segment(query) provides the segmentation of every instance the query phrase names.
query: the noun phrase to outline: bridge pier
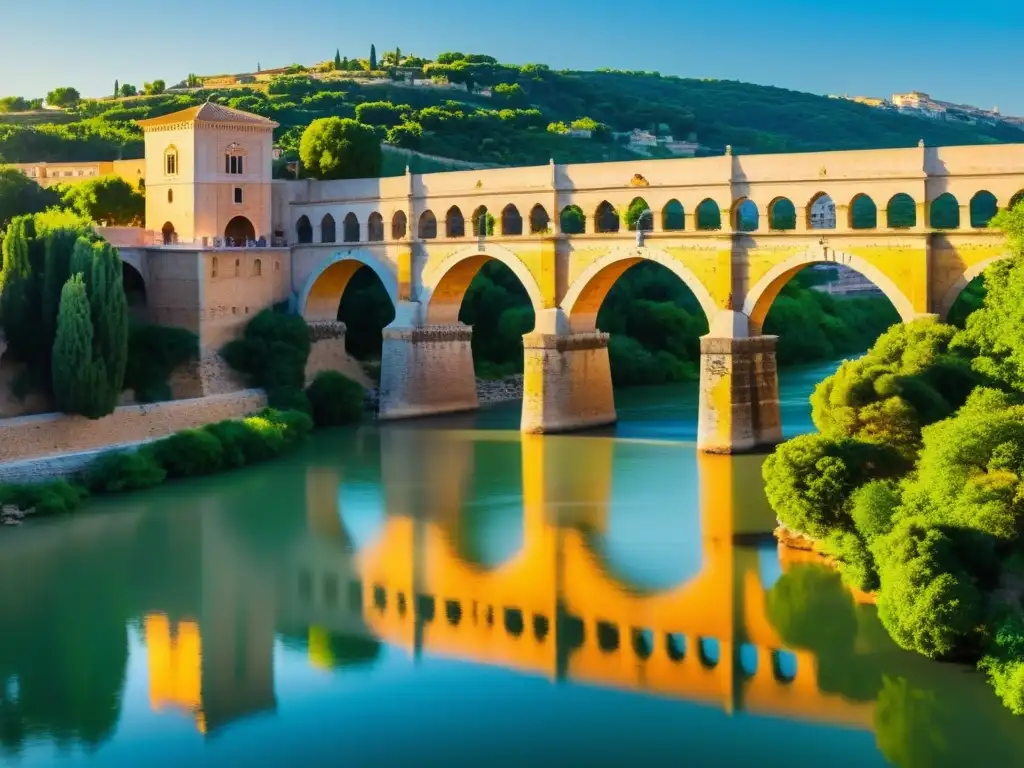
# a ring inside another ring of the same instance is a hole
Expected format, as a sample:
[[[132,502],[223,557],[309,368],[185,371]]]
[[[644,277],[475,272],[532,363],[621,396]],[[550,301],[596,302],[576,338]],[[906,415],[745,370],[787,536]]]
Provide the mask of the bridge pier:
[[[472,327],[459,323],[444,325],[423,325],[419,323],[419,304],[414,302],[400,302],[394,323],[384,329],[379,400],[379,419],[397,419],[474,410],[479,406],[471,347]]]
[[[524,336],[524,393],[520,431],[528,433],[548,433],[569,431],[612,424],[617,418],[615,410],[608,350],[608,334],[598,332],[571,333],[563,312],[557,308],[538,312],[535,330]]]
[[[771,447],[781,442],[781,422],[775,348],[777,336],[746,336],[747,318],[739,313],[727,313],[732,316],[723,318],[712,324],[711,332],[701,339],[701,358],[698,433],[698,450],[708,453],[737,453]]]

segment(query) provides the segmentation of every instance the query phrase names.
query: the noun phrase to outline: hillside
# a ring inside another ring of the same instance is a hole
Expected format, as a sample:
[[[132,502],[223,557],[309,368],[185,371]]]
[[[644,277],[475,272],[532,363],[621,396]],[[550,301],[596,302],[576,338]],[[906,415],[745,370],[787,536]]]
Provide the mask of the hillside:
[[[132,121],[172,112],[210,99],[271,117],[281,124],[276,139],[288,157],[294,157],[303,128],[316,118],[327,116],[355,117],[374,126],[383,141],[428,155],[481,164],[512,165],[613,160],[637,157],[619,135],[639,128],[681,139],[697,140],[711,154],[731,145],[735,154],[914,146],[921,138],[930,145],[1024,142],[1024,131],[1008,125],[990,126],[939,122],[882,111],[861,104],[776,88],[730,81],[698,80],[647,73],[610,71],[554,71],[542,65],[506,66],[482,55],[442,54],[437,61],[371,81],[347,79],[349,72],[300,72],[276,77],[267,84],[82,102],[65,113],[36,113],[33,117],[0,115],[0,158],[8,162],[92,160],[140,157],[143,151],[140,131]],[[411,163],[415,171],[444,167],[445,163],[418,157]],[[393,156],[383,170],[388,175],[404,172],[405,163]],[[567,134],[572,124],[592,130],[592,138],[574,138]],[[670,156],[663,146],[650,149],[653,156]],[[414,130],[391,130],[411,124]],[[435,85],[421,84],[431,77]]]

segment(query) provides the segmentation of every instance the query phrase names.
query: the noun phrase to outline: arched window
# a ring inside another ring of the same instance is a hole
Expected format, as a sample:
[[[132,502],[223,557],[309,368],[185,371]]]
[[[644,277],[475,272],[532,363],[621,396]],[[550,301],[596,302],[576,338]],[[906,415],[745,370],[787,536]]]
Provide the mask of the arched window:
[[[460,238],[465,236],[465,223],[464,218],[458,206],[453,205],[447,212],[445,220],[445,227],[446,237],[451,238]]]
[[[757,205],[751,200],[747,198],[740,198],[733,204],[733,227],[736,231],[743,232],[747,232],[756,231],[759,227],[759,211]]]
[[[384,237],[384,226],[381,214],[374,212],[368,217],[367,228],[368,241],[373,242],[383,241]]]
[[[329,213],[324,215],[321,222],[321,243],[332,243],[336,242],[336,222],[332,215]]]
[[[503,209],[501,217],[502,222],[501,227],[502,235],[509,236],[515,236],[522,235],[523,231],[523,220],[517,208],[514,204],[509,204]]]
[[[345,217],[343,224],[343,236],[344,242],[359,242],[360,238],[360,225],[355,213],[349,212]]]
[[[407,217],[404,211],[398,211],[393,215],[392,224],[392,239],[397,240],[404,238],[407,232]]]
[[[173,203],[173,190],[169,189],[168,188],[167,195],[167,200],[168,204]]]
[[[170,244],[176,241],[177,238],[174,226],[171,222],[166,222],[161,229],[163,244]]]
[[[620,221],[618,213],[614,207],[607,201],[602,201],[595,210],[594,218],[595,224],[595,230],[600,233],[616,233],[619,231]]]
[[[425,210],[421,216],[419,222],[419,238],[424,239],[433,239],[437,237],[437,223],[436,218],[430,210]]]
[[[653,214],[648,204],[643,197],[638,197],[633,199],[626,210],[625,218],[628,231],[637,231],[648,232],[653,230]]]
[[[244,157],[245,153],[242,147],[236,143],[232,143],[226,148],[224,156],[225,166],[224,173],[231,175],[240,175],[244,174]]]
[[[531,209],[530,216],[530,230],[531,234],[542,234],[550,231],[550,218],[545,209],[542,205],[537,204]]]
[[[706,199],[697,206],[696,213],[696,226],[698,230],[708,231],[721,230],[722,226],[721,211],[717,203],[714,200]]]
[[[813,197],[806,209],[808,228],[814,230],[836,230],[836,210],[834,202],[830,195],[822,192]]]
[[[929,225],[936,229],[958,229],[960,225],[960,214],[959,203],[955,196],[950,193],[946,192],[936,198],[931,202],[929,210]]]
[[[296,226],[296,230],[297,240],[299,244],[312,243],[313,241],[313,230],[310,221],[306,215],[302,215],[298,220]]]
[[[253,276],[257,276],[257,277],[262,275],[262,264],[261,259],[258,258],[253,261]]]
[[[791,200],[785,197],[777,197],[769,203],[768,210],[769,230],[779,231],[794,230],[796,227],[796,212],[795,207]]]
[[[173,176],[178,174],[179,170],[179,158],[177,149],[173,144],[164,151],[164,171],[166,176]]]
[[[877,207],[872,198],[866,194],[861,193],[855,196],[850,205],[849,216],[851,229],[873,229],[877,228],[877,220],[878,218]]]
[[[685,228],[685,214],[683,206],[678,200],[672,199],[664,207],[662,213],[662,228],[666,231],[683,231]]]
[[[889,200],[886,211],[887,227],[891,229],[908,229],[917,226],[916,205],[912,197],[905,193],[898,193]]]
[[[479,206],[474,212],[471,219],[471,223],[473,235],[478,237],[482,234],[490,235],[493,234],[493,225],[492,218],[488,212],[486,206]]]
[[[970,202],[970,226],[973,228],[983,228],[988,226],[989,222],[996,214],[998,210],[997,198],[990,192],[985,189],[976,193],[972,198]]]
[[[560,228],[562,233],[569,235],[585,234],[586,229],[586,218],[581,208],[576,205],[568,205],[560,212]]]

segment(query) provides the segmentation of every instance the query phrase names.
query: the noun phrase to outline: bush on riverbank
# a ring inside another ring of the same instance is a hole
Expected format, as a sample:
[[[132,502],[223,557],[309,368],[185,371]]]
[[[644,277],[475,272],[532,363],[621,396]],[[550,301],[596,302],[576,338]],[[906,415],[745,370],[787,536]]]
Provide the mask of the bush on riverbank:
[[[931,658],[979,662],[1007,708],[1024,715],[1024,577],[1020,567],[1024,509],[1024,296],[1024,243],[1012,233],[1024,231],[1024,204],[994,220],[1009,236],[1013,256],[989,270],[982,306],[968,318],[963,331],[947,325],[915,323],[886,332],[863,359],[845,364],[819,387],[812,398],[813,420],[822,433],[786,441],[763,465],[768,498],[782,525],[815,538],[819,550],[833,558],[845,583],[877,591],[878,615],[896,644]]]
[[[317,427],[339,426],[359,421],[362,417],[365,410],[365,394],[361,385],[337,372],[325,370],[317,375],[306,390],[311,407],[313,421]]]

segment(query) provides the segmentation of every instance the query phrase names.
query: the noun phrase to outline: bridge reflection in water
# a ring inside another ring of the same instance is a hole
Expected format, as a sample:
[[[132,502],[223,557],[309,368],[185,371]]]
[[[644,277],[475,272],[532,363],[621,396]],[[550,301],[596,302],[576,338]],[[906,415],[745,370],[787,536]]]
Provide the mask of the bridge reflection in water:
[[[871,729],[875,702],[857,702],[819,690],[816,655],[786,648],[767,618],[761,548],[735,545],[745,535],[766,531],[772,520],[766,508],[750,509],[751,488],[759,487],[759,460],[695,454],[691,449],[662,443],[660,450],[679,451],[680,488],[688,488],[687,465],[697,461],[693,501],[680,499],[679,516],[691,515],[687,535],[697,554],[694,567],[676,585],[639,586],[617,566],[608,540],[613,507],[613,463],[627,441],[598,437],[545,437],[498,432],[444,433],[394,428],[381,431],[380,515],[371,496],[358,499],[360,510],[345,512],[346,466],[308,467],[305,480],[306,530],[294,538],[273,568],[260,558],[224,556],[230,549],[215,515],[203,518],[203,607],[196,623],[149,615],[144,622],[149,658],[151,702],[156,709],[172,705],[193,712],[200,729],[275,706],[272,668],[274,631],[290,636],[305,632],[310,663],[324,668],[374,659],[382,643],[407,649],[413,657],[440,656],[509,668],[559,681],[602,686],[706,703],[730,712],[741,710]],[[472,485],[487,481],[487,466],[479,466],[481,441],[505,443],[495,455],[502,462],[522,451],[521,536],[502,528],[496,535],[520,542],[518,550],[481,558],[465,517],[473,514]]]

